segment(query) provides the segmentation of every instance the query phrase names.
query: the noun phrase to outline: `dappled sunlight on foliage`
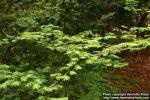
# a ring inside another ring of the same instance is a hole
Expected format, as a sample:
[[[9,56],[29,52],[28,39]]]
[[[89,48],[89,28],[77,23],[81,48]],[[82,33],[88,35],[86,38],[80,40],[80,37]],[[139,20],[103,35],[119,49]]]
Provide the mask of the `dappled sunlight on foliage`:
[[[111,81],[108,77],[115,70],[119,70],[126,66],[129,66],[127,61],[120,56],[121,52],[128,51],[138,54],[138,51],[149,48],[150,46],[150,2],[147,0],[88,0],[39,0],[19,0],[2,0],[0,3],[0,76],[0,99],[3,100],[98,100],[102,98],[102,93],[114,93],[123,92],[127,91],[123,87],[112,86]],[[132,82],[136,84],[136,81]]]

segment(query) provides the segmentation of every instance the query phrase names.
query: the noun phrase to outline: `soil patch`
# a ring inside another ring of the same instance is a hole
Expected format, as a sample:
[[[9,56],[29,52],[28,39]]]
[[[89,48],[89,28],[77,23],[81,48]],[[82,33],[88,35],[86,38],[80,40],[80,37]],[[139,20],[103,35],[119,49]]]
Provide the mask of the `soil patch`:
[[[133,52],[135,53],[127,51],[122,52],[122,54],[120,56],[125,59],[129,62],[127,66],[121,69],[117,70],[116,70],[114,74],[118,76],[120,76],[123,81],[122,80],[122,84],[121,86],[127,89],[127,91],[136,93],[138,92],[142,92],[142,93],[144,92],[149,93],[150,91],[150,48],[147,48],[147,49],[139,51],[140,52]],[[112,80],[112,84],[115,85],[119,85],[120,83],[120,81],[118,80]]]

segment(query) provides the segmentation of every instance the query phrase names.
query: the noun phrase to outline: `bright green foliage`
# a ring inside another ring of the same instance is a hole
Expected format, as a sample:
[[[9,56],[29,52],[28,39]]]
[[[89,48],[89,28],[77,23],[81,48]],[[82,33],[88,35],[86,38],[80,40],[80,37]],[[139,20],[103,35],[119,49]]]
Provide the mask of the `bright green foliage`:
[[[1,65],[1,84],[0,88],[2,100],[14,98],[27,99],[40,98],[40,96],[51,97],[59,96],[58,94],[65,85],[65,84],[69,84],[68,82],[72,81],[72,76],[76,76],[78,72],[82,69],[87,71],[93,69],[96,64],[98,69],[103,61],[99,56],[92,54],[93,50],[101,48],[99,44],[100,37],[96,37],[90,32],[84,32],[76,36],[68,37],[70,36],[64,35],[60,30],[59,32],[58,27],[54,27],[51,25],[43,26],[40,32],[26,32],[22,33],[18,36],[14,37],[9,37],[6,39],[1,40],[1,54],[2,63],[6,63],[8,65]],[[91,39],[88,36],[93,35]],[[13,93],[9,91],[13,91]],[[63,95],[66,96],[68,95]]]
[[[2,59],[1,63],[4,63],[8,65],[1,65],[1,87],[0,85],[1,97],[2,99],[21,98],[34,99],[32,98],[43,96],[49,97],[58,96],[59,92],[65,92],[65,94],[70,91],[61,91],[64,86],[69,82],[73,81],[71,77],[75,77],[80,70],[87,71],[87,74],[93,70],[99,69],[103,66],[107,66],[111,67],[115,64],[107,65],[112,62],[112,57],[119,65],[118,58],[111,56],[107,58],[98,56],[97,54],[93,54],[93,50],[101,49],[103,45],[100,44],[101,37],[95,36],[89,31],[81,33],[75,36],[68,36],[59,31],[58,28],[51,25],[41,27],[43,28],[38,32],[26,32],[22,33],[18,36],[14,37],[8,37],[8,39],[2,39],[0,44],[1,50],[1,59]],[[14,91],[14,94],[8,91]]]
[[[0,76],[0,100],[101,100],[101,93],[108,92],[116,93],[122,90],[111,86],[110,80],[107,80],[107,74],[114,69],[119,69],[127,65],[126,61],[117,55],[125,50],[137,52],[138,51],[150,47],[150,23],[149,19],[150,17],[149,11],[150,7],[150,0],[1,0],[0,3]]]
[[[131,32],[136,33],[137,32],[142,34],[143,33],[145,34],[143,35],[148,35],[149,37],[150,33],[150,26],[146,27],[134,27],[130,29]]]
[[[2,39],[0,43],[1,50],[0,55],[1,59],[0,74],[0,89],[1,93],[0,96],[2,100],[14,98],[18,98],[22,99],[24,98],[28,99],[43,98],[40,96],[44,96],[45,98],[65,96],[72,96],[80,98],[76,95],[76,88],[79,89],[79,93],[81,93],[81,100],[83,95],[86,99],[85,95],[90,96],[92,92],[96,93],[97,97],[99,97],[99,93],[104,92],[105,88],[107,88],[107,90],[111,90],[109,86],[103,87],[99,86],[100,84],[105,86],[105,83],[100,83],[104,81],[107,82],[103,77],[103,72],[101,68],[106,68],[110,67],[117,68],[121,68],[127,64],[121,60],[116,54],[124,50],[135,50],[148,47],[150,46],[149,40],[143,40],[139,41],[122,43],[112,46],[108,41],[112,39],[113,40],[118,39],[114,36],[109,35],[104,37],[105,43],[101,41],[104,39],[95,34],[95,35],[90,31],[86,31],[79,34],[75,36],[69,36],[58,30],[59,28],[50,24],[46,26],[42,26],[41,31],[37,32],[26,32],[22,33],[15,37],[10,36],[6,39]],[[89,91],[88,94],[84,93],[85,89],[80,89],[83,85]],[[82,80],[86,79],[82,83],[81,79]],[[89,82],[95,82],[93,83]]]

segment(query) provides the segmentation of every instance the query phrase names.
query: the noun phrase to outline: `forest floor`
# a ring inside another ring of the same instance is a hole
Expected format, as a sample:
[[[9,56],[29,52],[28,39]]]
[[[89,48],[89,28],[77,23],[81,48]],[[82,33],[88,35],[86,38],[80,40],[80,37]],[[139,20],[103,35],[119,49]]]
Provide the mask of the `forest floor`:
[[[136,53],[132,53],[127,51],[122,52],[121,57],[125,59],[130,63],[127,64],[129,65],[125,67],[115,71],[113,74],[114,76],[114,78],[112,78],[112,85],[119,86],[126,89],[128,92],[135,93],[141,93],[139,92],[144,93],[142,92],[149,93],[150,91],[150,48],[146,48],[148,49],[142,50]]]

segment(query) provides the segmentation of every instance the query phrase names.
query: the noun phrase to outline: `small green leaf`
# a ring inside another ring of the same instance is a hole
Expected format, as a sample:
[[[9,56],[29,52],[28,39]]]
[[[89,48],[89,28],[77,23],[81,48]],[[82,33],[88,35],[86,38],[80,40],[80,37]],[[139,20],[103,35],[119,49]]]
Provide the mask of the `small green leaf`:
[[[74,71],[70,71],[69,75],[70,74],[71,75],[75,75],[78,74]]]
[[[66,81],[70,80],[70,77],[66,75],[64,75],[63,78],[64,81]]]
[[[81,66],[77,65],[73,68],[75,68],[75,70],[81,70],[83,68]]]

